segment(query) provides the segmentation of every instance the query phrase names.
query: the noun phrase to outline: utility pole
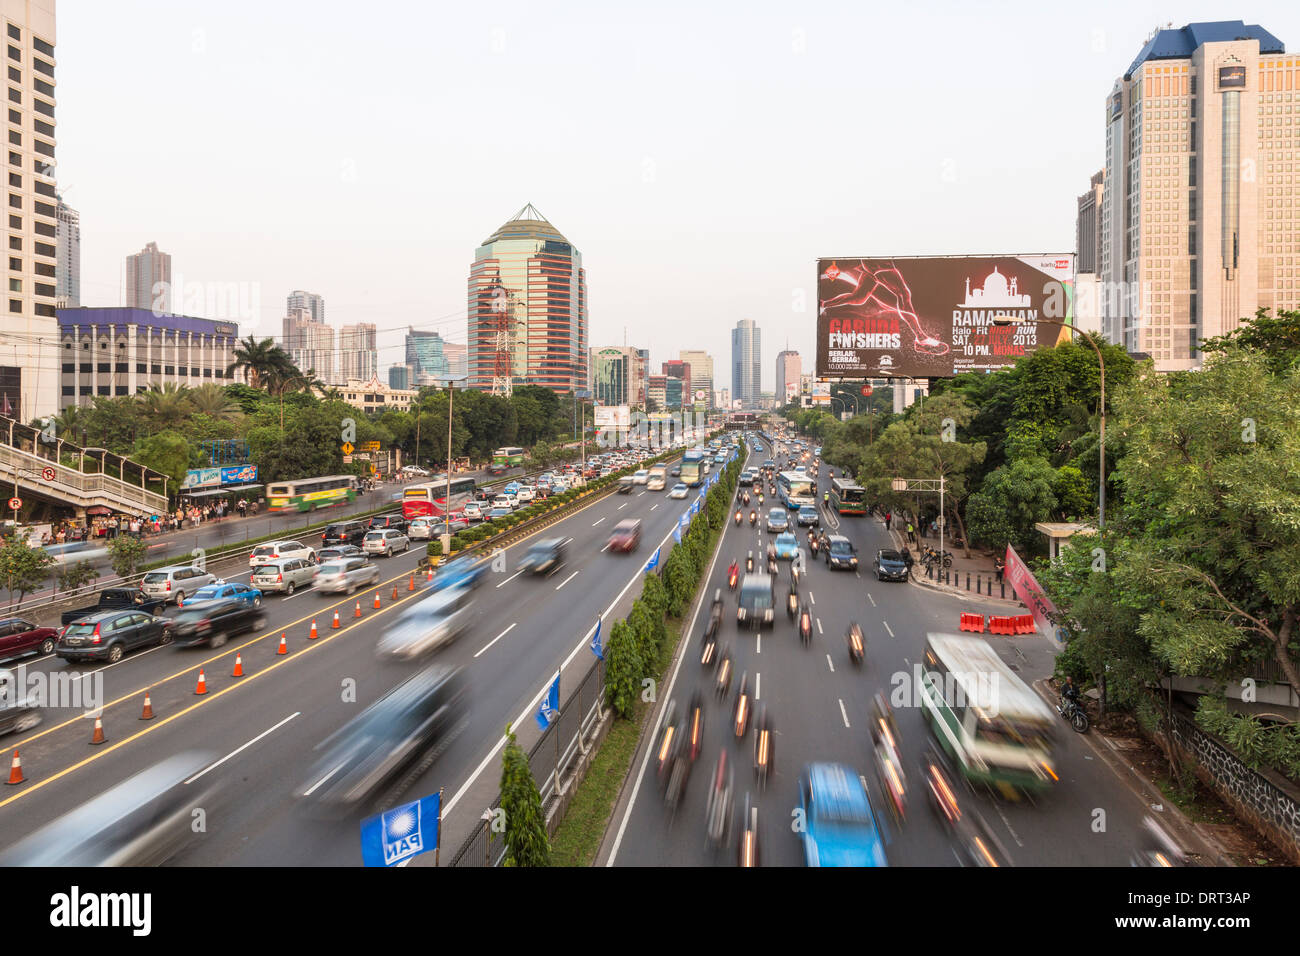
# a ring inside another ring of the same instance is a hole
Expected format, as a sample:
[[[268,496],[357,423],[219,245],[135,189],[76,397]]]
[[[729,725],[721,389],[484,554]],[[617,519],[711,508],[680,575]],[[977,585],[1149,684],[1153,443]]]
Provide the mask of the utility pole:
[[[450,551],[451,484],[452,476],[452,425],[454,401],[454,382],[449,378],[448,387],[449,398],[447,464],[444,515],[444,531],[442,537],[442,550],[444,555],[448,555]]]

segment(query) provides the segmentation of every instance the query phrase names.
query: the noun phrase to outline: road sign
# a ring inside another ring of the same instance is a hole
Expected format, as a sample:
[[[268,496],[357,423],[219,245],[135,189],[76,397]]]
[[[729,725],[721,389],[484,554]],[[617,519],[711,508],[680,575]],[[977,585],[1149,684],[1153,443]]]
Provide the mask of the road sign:
[[[372,452],[381,450],[381,442],[376,441],[362,443],[360,447],[362,450]]]
[[[868,385],[864,385],[861,389],[861,395],[865,397],[871,396],[873,392],[872,386]]]
[[[341,447],[344,456],[349,456],[354,452],[354,447],[352,443],[348,442],[344,442]]]
[[[55,479],[56,475],[55,469],[51,467],[45,467],[42,471],[42,478],[46,481],[52,481]]]
[[[343,463],[348,464],[352,463],[353,459],[351,455],[343,455]]]
[[[8,504],[10,509],[16,511],[20,510],[23,504],[22,499],[15,497],[10,497]]]

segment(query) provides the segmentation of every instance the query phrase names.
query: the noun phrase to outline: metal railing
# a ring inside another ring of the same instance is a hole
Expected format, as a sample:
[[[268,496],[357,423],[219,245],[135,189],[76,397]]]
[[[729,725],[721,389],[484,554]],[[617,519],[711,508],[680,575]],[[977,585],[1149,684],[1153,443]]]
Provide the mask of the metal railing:
[[[158,514],[167,508],[166,498],[161,494],[103,473],[84,473],[48,458],[7,445],[0,445],[0,487],[7,483],[31,488],[39,493],[58,493],[71,499],[79,506],[116,506],[120,509],[140,513]],[[55,477],[51,481],[34,480],[32,476],[38,476],[47,468],[54,469]]]

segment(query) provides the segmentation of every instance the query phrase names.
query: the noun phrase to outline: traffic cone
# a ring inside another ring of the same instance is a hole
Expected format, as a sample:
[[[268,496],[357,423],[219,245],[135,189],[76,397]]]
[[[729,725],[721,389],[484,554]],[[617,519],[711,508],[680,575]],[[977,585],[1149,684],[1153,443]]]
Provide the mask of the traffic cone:
[[[242,667],[242,657],[238,652],[232,676],[235,677],[244,677]]]
[[[331,629],[336,629],[340,628],[340,623],[339,616],[336,610],[333,615],[333,620],[331,625]]]
[[[359,600],[357,600],[355,605],[354,618],[360,618],[362,615]]]
[[[150,689],[146,689],[146,693],[143,706],[142,714],[139,719],[144,720],[149,720],[154,719],[154,714],[151,703]]]
[[[433,568],[431,564],[428,568],[426,578],[426,582],[432,581],[434,576]]]
[[[394,584],[392,596],[392,600],[398,600],[399,596],[398,588],[396,584]]]
[[[18,785],[23,783],[25,779],[22,772],[19,750],[14,749],[11,765],[11,772],[6,785]]]
[[[377,590],[374,597],[374,601],[373,605],[374,609],[381,609],[380,595]]]
[[[311,640],[315,640],[318,638],[318,634],[316,620],[313,618],[308,639]]]
[[[102,717],[96,716],[94,728],[90,745],[99,745],[105,743],[106,739],[102,724]]]
[[[414,573],[412,572],[410,576],[408,587],[408,592],[411,592],[415,590]]]
[[[201,668],[195,692],[196,695],[203,695],[207,693],[204,671]]]
[[[281,640],[276,653],[278,655],[285,655],[288,653],[287,648],[287,637],[286,632],[282,632]]]

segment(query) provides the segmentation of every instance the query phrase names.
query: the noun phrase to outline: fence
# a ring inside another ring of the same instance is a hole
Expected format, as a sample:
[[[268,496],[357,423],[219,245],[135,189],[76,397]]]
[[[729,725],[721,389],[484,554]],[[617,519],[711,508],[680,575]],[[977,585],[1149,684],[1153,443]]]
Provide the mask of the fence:
[[[996,586],[998,597],[1006,599],[1006,584],[1001,576],[959,571],[939,568],[937,562],[930,562],[924,566],[924,577],[952,587],[962,588],[963,575],[965,580],[965,591],[992,597]],[[918,570],[914,568],[913,575],[919,574]]]
[[[603,703],[605,688],[603,662],[593,659],[590,667],[580,679],[576,692],[561,702],[560,713],[529,751],[528,760],[533,779],[537,781],[548,832],[553,834],[576,783],[563,783],[578,759],[589,752],[592,740],[605,714]],[[503,839],[495,839],[486,813],[447,864],[452,867],[501,866],[507,849]],[[499,793],[492,806],[500,806]]]

